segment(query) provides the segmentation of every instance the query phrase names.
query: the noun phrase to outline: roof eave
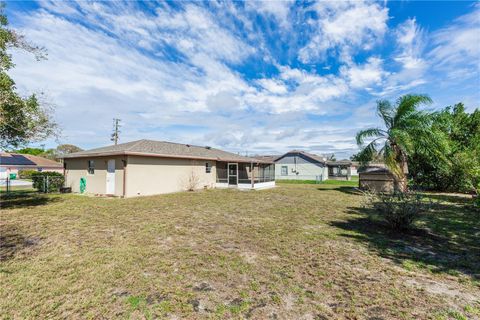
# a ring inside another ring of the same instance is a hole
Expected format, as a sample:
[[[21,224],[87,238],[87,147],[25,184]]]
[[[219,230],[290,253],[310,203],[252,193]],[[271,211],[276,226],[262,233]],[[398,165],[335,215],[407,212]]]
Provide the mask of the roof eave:
[[[255,159],[236,159],[230,158],[208,157],[189,156],[177,155],[162,154],[154,153],[134,152],[126,151],[119,151],[115,152],[103,152],[83,154],[77,154],[79,155],[72,154],[66,155],[61,158],[66,159],[84,158],[95,157],[120,156],[128,155],[131,156],[144,156],[148,157],[169,158],[185,159],[198,160],[221,161],[225,162],[229,162],[252,163],[250,162],[259,163],[271,164],[274,162],[263,161]]]

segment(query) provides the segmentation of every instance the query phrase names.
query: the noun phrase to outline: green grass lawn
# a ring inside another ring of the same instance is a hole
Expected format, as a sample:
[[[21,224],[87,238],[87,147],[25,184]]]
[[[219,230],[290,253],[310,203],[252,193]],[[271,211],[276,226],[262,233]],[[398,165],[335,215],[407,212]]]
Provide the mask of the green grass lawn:
[[[129,318],[157,318],[178,319],[182,318],[325,319],[478,319],[480,315],[480,215],[465,207],[469,199],[450,196],[432,195],[438,203],[418,223],[415,231],[403,236],[391,232],[367,220],[360,195],[348,186],[279,184],[277,188],[259,191],[215,190],[126,199],[100,198],[76,195],[37,195],[27,192],[18,192],[7,196],[1,193],[0,245],[0,319]]]
[[[279,184],[317,184],[343,186],[358,187],[359,183],[359,177],[357,176],[352,176],[350,181],[342,180],[326,180],[319,183],[318,183],[314,180],[277,180],[276,183]]]

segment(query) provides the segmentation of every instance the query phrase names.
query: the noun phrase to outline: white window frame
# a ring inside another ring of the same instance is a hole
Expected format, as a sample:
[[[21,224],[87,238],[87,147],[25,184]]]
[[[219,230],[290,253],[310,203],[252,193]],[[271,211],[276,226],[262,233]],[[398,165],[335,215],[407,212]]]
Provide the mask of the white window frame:
[[[281,176],[288,176],[288,166],[281,166]]]

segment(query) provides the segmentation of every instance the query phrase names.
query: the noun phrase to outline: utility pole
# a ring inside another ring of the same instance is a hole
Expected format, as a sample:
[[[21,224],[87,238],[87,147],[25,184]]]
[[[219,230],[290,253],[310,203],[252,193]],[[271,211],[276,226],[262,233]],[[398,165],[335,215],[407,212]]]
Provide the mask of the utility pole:
[[[118,118],[114,118],[113,121],[113,132],[111,136],[111,141],[113,141],[116,146],[117,144],[119,139],[119,135],[120,131],[119,130],[120,127],[119,122],[122,120]]]

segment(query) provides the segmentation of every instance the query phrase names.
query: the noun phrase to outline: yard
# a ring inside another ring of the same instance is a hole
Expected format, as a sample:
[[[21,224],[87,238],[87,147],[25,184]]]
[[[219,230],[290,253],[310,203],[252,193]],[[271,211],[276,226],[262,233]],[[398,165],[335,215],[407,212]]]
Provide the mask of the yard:
[[[438,203],[418,224],[418,230],[406,236],[395,235],[367,220],[358,195],[349,187],[339,185],[281,184],[275,189],[260,191],[213,190],[129,199],[97,198],[74,195],[35,195],[19,192],[7,197],[3,193],[0,226],[1,243],[0,306],[1,318],[240,318],[273,319],[480,319],[480,215],[463,207],[467,198],[432,195]]]

